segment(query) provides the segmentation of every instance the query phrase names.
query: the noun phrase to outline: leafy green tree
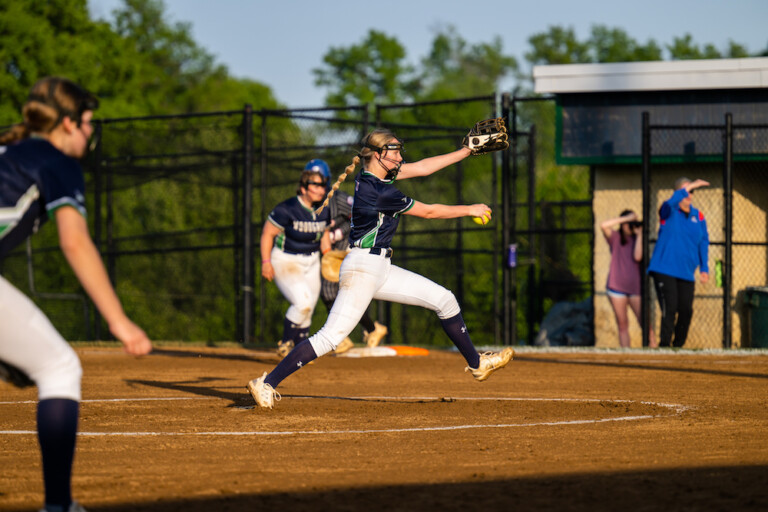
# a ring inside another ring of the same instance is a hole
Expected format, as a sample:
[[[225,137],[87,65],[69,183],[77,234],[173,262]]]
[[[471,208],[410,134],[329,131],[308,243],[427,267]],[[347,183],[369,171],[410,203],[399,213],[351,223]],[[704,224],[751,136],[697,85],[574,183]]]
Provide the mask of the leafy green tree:
[[[609,28],[603,25],[592,26],[591,37],[588,44],[595,61],[603,63],[614,62],[653,61],[662,60],[662,49],[654,40],[650,40],[645,44],[640,44],[628,35],[624,30],[616,28]]]
[[[413,67],[405,62],[406,54],[405,48],[393,37],[372,29],[361,43],[345,48],[341,47],[331,48],[323,58],[324,66],[313,70],[316,85],[329,88],[325,101],[327,106],[342,106],[373,103],[395,103],[411,97],[418,85],[413,75],[414,71]]]
[[[494,93],[498,90],[502,79],[510,75],[518,69],[517,61],[513,56],[504,55],[501,38],[497,36],[489,43],[482,43],[470,45],[460,36],[455,27],[451,26],[437,34],[433,42],[429,55],[422,60],[421,77],[422,89],[418,99],[427,100],[477,96]]]
[[[528,41],[532,48],[531,51],[525,53],[525,59],[533,65],[546,64],[564,64],[593,62],[590,52],[589,43],[578,41],[574,29],[557,26],[551,26],[548,32],[536,34],[530,37]]]

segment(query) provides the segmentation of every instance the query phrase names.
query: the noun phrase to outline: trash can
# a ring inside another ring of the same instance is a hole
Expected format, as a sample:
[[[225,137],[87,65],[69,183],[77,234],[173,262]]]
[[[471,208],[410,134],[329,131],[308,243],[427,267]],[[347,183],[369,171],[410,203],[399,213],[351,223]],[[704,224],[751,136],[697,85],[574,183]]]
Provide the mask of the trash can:
[[[750,287],[745,289],[744,301],[745,305],[748,337],[748,347],[755,348],[768,348],[768,287]]]

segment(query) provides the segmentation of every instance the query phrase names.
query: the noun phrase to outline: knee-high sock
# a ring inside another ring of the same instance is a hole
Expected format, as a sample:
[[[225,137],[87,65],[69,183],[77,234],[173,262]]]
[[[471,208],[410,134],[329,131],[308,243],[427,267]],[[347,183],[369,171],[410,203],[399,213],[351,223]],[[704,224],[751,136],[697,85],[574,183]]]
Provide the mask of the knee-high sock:
[[[479,355],[471,340],[467,329],[462,317],[461,312],[455,316],[450,318],[441,320],[442,327],[446,333],[464,357],[467,362],[469,367],[474,368],[478,368],[479,364]]]
[[[43,471],[46,504],[63,506],[65,511],[71,502],[71,473],[75,449],[79,412],[79,405],[77,401],[66,399],[47,399],[39,402],[37,410],[37,417],[38,437],[42,455]]]
[[[265,382],[275,388],[287,377],[305,365],[317,358],[316,353],[307,338],[296,345],[291,351],[266,377]]]
[[[293,341],[295,345],[298,344],[300,340],[299,336],[301,329],[298,325],[291,322],[288,318],[284,318],[284,322],[282,338],[283,342],[289,341]]]

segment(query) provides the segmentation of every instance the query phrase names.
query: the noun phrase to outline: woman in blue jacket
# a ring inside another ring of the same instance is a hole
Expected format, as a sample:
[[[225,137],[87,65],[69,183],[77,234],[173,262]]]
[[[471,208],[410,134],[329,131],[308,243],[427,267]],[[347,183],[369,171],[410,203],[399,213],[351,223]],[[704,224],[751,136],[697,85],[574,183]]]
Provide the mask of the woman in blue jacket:
[[[710,185],[706,181],[699,179],[692,181],[686,178],[679,178],[675,184],[675,191],[669,200],[664,202],[659,210],[659,230],[658,237],[649,266],[648,272],[653,277],[654,285],[662,314],[660,338],[660,346],[682,347],[685,343],[693,312],[693,304],[695,280],[695,270],[699,268],[701,284],[708,282],[708,253],[709,241],[705,217],[700,211],[692,206],[692,194],[695,189]]]

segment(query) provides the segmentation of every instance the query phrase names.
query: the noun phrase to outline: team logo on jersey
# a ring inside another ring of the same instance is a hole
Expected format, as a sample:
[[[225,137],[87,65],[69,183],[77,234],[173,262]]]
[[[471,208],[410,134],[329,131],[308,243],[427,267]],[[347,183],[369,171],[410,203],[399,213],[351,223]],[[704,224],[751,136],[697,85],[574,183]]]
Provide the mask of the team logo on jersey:
[[[79,203],[84,204],[85,202],[85,198],[81,191],[75,191],[75,198]]]
[[[324,231],[326,224],[325,220],[321,222],[307,221],[293,221],[293,229],[298,232],[307,233],[316,233]]]

